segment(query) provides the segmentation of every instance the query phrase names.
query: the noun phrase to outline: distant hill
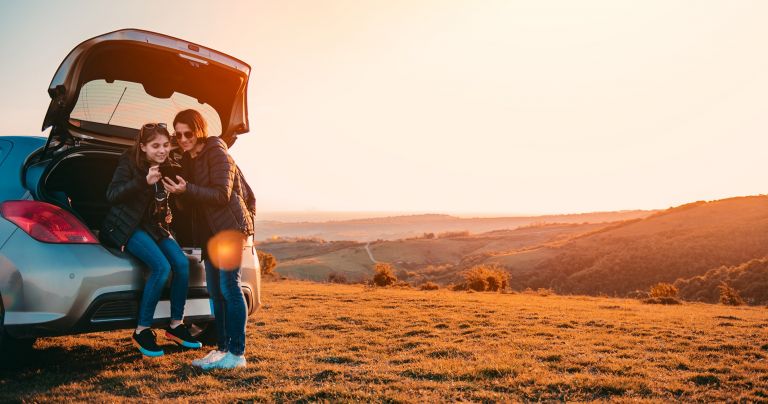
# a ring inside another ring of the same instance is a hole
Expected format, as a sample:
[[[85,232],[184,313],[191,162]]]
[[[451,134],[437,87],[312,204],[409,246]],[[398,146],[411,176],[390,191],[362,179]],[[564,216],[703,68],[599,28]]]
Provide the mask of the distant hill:
[[[278,237],[318,238],[329,241],[349,240],[363,242],[379,240],[394,240],[420,236],[426,232],[441,233],[445,232],[468,231],[472,233],[483,233],[495,230],[514,229],[523,226],[548,223],[601,223],[628,220],[646,217],[657,211],[632,210],[630,211],[602,212],[560,215],[481,218],[461,218],[449,215],[431,214],[397,216],[322,222],[298,222],[258,221],[256,225],[256,240],[266,240]]]
[[[280,262],[277,270],[285,276],[323,281],[333,272],[343,275],[351,282],[371,278],[374,260],[393,264],[399,277],[416,285],[427,280],[446,285],[460,280],[463,271],[477,264],[495,264],[503,266],[510,274],[513,289],[551,288],[560,293],[624,296],[635,290],[646,290],[657,282],[677,283],[682,298],[716,303],[718,296],[717,286],[722,282],[728,283],[753,304],[768,303],[768,197],[761,195],[691,203],[662,211],[607,214],[565,215],[575,222],[589,218],[593,220],[624,217],[621,221],[606,223],[542,223],[556,217],[537,217],[539,224],[527,217],[528,224],[520,227],[468,235],[464,232],[440,235],[452,230],[510,225],[524,218],[462,219],[441,215],[426,215],[355,220],[328,223],[338,234],[355,229],[363,235],[367,225],[379,232],[389,228],[395,234],[411,227],[409,232],[421,236],[388,241],[380,240],[367,243],[353,241],[335,242],[302,239],[265,242],[259,248],[275,254]],[[428,238],[423,238],[424,233],[434,233]]]
[[[710,270],[723,266],[734,266],[768,255],[768,196],[750,196],[707,202],[701,201],[669,209],[639,220],[629,221],[578,237],[561,246],[549,248],[548,256],[518,280],[521,285],[535,287],[551,287],[564,293],[623,295],[635,289],[646,289],[656,282],[673,282],[705,274]]]
[[[374,261],[392,263],[399,272],[399,276],[415,284],[429,280],[442,283],[454,282],[461,277],[459,272],[473,263],[481,262],[492,257],[502,251],[519,251],[543,244],[561,242],[576,235],[593,231],[605,227],[604,223],[594,224],[553,224],[529,226],[511,230],[501,230],[473,235],[458,233],[433,235],[434,238],[416,238],[365,243],[347,242],[329,242],[317,239],[281,239],[259,243],[258,249],[274,254],[279,262],[277,270],[280,274],[294,278],[324,281],[331,272],[341,274],[351,281],[358,281],[372,277]]]

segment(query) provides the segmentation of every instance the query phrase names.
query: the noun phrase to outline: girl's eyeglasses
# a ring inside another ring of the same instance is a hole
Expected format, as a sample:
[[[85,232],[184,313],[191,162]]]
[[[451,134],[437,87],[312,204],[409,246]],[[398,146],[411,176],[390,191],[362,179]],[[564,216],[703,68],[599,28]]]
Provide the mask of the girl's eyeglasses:
[[[167,124],[165,123],[146,123],[148,124],[144,124],[142,128],[144,130],[149,130],[159,127],[167,129]]]

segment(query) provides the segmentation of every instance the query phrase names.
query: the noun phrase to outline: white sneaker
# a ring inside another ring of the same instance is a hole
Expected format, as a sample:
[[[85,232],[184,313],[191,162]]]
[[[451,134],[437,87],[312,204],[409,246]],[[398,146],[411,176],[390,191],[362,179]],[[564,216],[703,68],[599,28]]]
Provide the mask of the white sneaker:
[[[228,352],[222,357],[219,360],[202,365],[201,367],[203,370],[216,369],[233,369],[242,367],[246,367],[247,364],[244,355],[239,356]]]
[[[218,361],[226,355],[226,352],[222,352],[217,350],[211,350],[206,356],[200,359],[194,360],[192,361],[192,365],[197,367],[201,367],[207,364]]]

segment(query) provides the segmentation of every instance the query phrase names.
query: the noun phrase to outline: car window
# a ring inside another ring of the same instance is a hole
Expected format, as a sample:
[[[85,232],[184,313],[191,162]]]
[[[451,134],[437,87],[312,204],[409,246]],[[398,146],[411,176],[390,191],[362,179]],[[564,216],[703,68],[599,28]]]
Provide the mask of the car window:
[[[200,103],[194,98],[177,92],[168,98],[156,98],[146,93],[142,85],[138,83],[116,80],[110,83],[104,80],[95,80],[85,84],[80,91],[79,97],[70,117],[79,120],[139,129],[144,124],[150,122],[163,122],[168,124],[169,131],[173,132],[172,123],[175,116],[179,111],[190,108],[198,110],[207,121],[209,134],[218,137],[221,133],[221,121],[215,109],[207,104]]]

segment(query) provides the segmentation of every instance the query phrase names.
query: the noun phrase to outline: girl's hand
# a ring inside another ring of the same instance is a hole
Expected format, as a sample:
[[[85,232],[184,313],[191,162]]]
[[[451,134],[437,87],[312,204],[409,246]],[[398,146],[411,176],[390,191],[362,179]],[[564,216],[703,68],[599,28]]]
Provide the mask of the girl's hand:
[[[155,165],[150,167],[147,175],[146,180],[149,185],[153,185],[157,183],[160,179],[162,176],[159,170],[159,165]]]
[[[166,191],[170,193],[176,194],[180,194],[186,191],[186,187],[187,183],[182,177],[177,175],[176,178],[178,182],[174,182],[174,181],[166,177],[162,178],[163,185]]]

